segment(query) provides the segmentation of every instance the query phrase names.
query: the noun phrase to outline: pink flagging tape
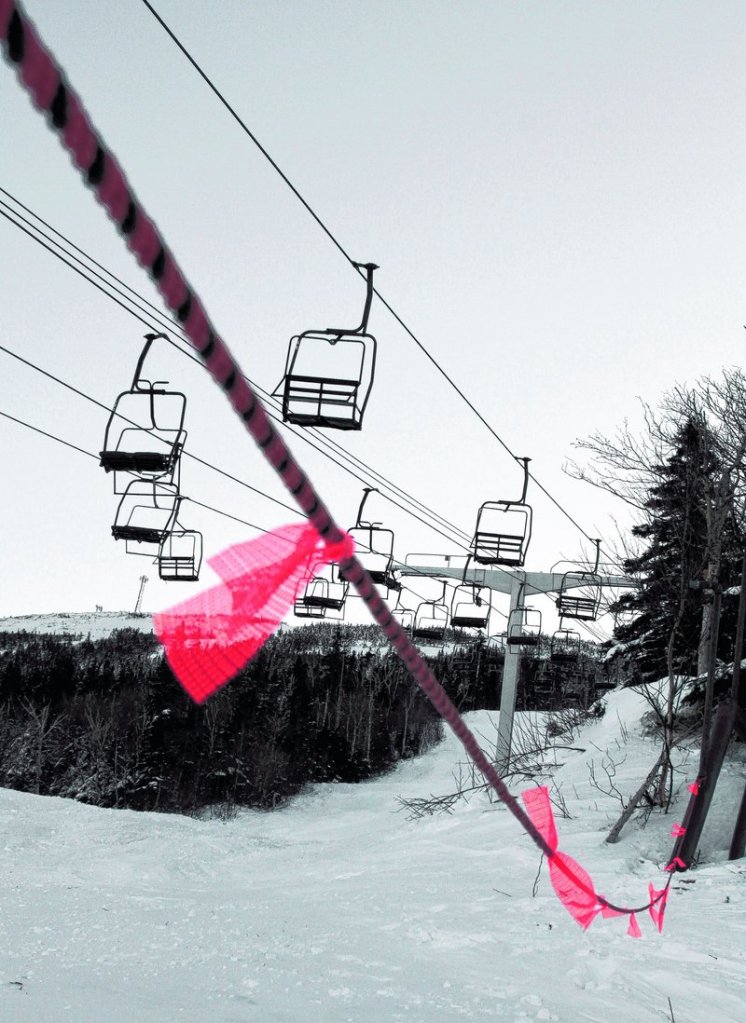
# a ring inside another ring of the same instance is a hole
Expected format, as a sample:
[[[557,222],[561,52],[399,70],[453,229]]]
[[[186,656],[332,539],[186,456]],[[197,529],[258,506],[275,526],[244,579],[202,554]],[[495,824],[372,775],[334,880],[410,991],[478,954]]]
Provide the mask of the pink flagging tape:
[[[671,862],[666,865],[665,870],[671,872],[678,870],[686,870],[687,866],[683,860],[679,856],[675,856]]]
[[[672,824],[671,833],[671,837],[681,837],[685,835],[687,829],[677,822]]]
[[[0,0],[0,37],[6,57],[37,108],[42,111],[84,179],[116,225],[132,253],[151,276],[165,302],[249,432],[326,545],[342,544],[345,536],[268,417],[260,401],[207,316],[205,309],[152,221],[136,197],[120,165],[93,126],[81,102],[17,0]],[[465,748],[468,756],[544,855],[553,856],[555,852],[497,773],[447,694],[382,599],[367,571],[353,553],[340,561],[340,572],[354,587],[415,680]],[[189,674],[189,684],[200,699],[209,688],[222,684],[223,675],[243,654],[243,649],[234,651],[216,673],[211,668],[203,682]],[[246,641],[249,649],[254,640],[246,638],[241,622],[233,634],[238,648]],[[569,861],[555,857],[556,868],[563,874],[570,870]],[[168,633],[171,610],[164,613],[164,631]],[[249,615],[255,626],[258,612],[251,611]],[[219,588],[219,602],[225,599],[225,589]]]
[[[298,593],[323,564],[349,559],[354,551],[354,541],[348,535],[338,544],[324,544],[313,525],[295,524],[280,528],[250,541],[232,546],[209,560],[208,564],[222,578],[222,583],[154,616],[154,629],[174,673],[191,697],[200,704],[228,681],[254,656],[288,613]]]
[[[662,932],[663,921],[669,890],[668,885],[663,889],[657,890],[650,882],[649,891],[650,903],[648,909],[651,917],[659,932]]]
[[[548,856],[548,861],[551,883],[559,899],[571,915],[584,929],[588,928],[599,913],[604,919],[624,915],[629,916],[628,935],[636,938],[642,935],[635,915],[648,909],[660,932],[662,928],[663,912],[671,876],[666,887],[658,892],[649,884],[650,902],[640,907],[618,907],[597,893],[591,877],[576,861],[558,850],[558,839],[549,792],[545,785],[522,792],[522,797],[532,821],[544,838],[551,850]]]

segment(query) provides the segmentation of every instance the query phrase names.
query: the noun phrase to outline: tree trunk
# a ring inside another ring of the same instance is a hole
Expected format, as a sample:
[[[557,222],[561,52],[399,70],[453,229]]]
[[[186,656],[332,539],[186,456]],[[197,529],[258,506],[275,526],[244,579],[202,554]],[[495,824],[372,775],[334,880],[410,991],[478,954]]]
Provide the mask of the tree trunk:
[[[668,752],[664,747],[656,762],[641,785],[632,797],[619,818],[610,831],[606,839],[606,843],[613,844],[618,842],[623,828],[629,820],[651,785],[657,773],[665,761]]]

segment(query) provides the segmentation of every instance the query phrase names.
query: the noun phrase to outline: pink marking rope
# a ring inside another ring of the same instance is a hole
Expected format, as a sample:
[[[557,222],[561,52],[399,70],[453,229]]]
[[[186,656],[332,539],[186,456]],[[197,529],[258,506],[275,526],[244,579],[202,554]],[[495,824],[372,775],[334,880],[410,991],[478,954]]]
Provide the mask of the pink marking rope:
[[[149,272],[170,311],[174,314],[215,381],[220,385],[241,421],[326,544],[337,548],[346,538],[268,417],[260,401],[217,332],[156,227],[135,196],[116,158],[108,151],[62,71],[43,43],[17,0],[0,0],[0,36],[6,57],[39,110],[43,112],[87,184],[117,226],[138,262]],[[354,554],[340,561],[340,571],[356,590],[419,686],[463,745],[473,762],[544,855],[565,875],[570,867],[527,815],[484,754],[470,729],[377,591],[369,574]],[[602,910],[630,914],[640,911],[615,907],[593,892]],[[653,897],[648,909],[665,897],[662,892]],[[589,899],[592,886],[580,878]]]

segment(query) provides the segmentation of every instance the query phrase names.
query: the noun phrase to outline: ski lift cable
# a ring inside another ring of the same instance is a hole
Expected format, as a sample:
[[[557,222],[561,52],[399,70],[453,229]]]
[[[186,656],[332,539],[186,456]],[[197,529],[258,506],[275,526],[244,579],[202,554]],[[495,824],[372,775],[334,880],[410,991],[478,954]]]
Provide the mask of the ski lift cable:
[[[401,510],[411,515],[426,526],[433,529],[446,539],[454,542],[454,536],[449,536],[436,526],[433,526],[432,523],[428,522],[415,512],[410,509],[405,507],[395,500],[388,494],[382,493],[383,497],[392,503]],[[358,475],[354,470],[340,462],[331,455],[321,450],[314,444],[311,441],[304,437],[313,448],[326,457],[345,471],[354,476],[359,482],[366,483],[366,479]],[[141,323],[154,329],[152,323],[144,319],[135,313],[113,296],[109,294],[106,290],[98,285],[95,285],[95,281],[90,281],[104,293],[113,299],[119,305],[138,319]],[[188,352],[184,351],[175,344],[171,338],[166,339],[174,346],[175,350],[179,352],[192,360],[192,361],[199,362],[199,360]],[[65,263],[86,279],[86,275],[82,273],[51,249],[48,250],[53,254],[56,255]],[[239,480],[222,470],[216,469],[216,471],[221,472],[233,479],[245,486],[247,486],[251,489],[256,489],[247,484],[243,481]],[[459,533],[465,537],[467,535],[456,527],[449,524],[444,520],[449,529],[454,533]],[[281,422],[276,416],[272,416],[269,412],[271,418],[273,418],[275,422]],[[437,513],[430,513],[435,517],[442,519],[442,516],[437,515]],[[4,349],[10,354],[16,355],[16,357],[21,358],[12,352],[8,349]],[[6,219],[11,219],[5,215],[3,211],[0,207],[0,214],[6,216]],[[456,539],[455,542],[460,545],[463,546],[460,539]],[[197,457],[188,452],[184,453],[193,458]],[[414,503],[417,499],[407,498]],[[20,228],[26,232],[24,233],[31,234],[24,228]],[[302,432],[299,432],[295,435],[303,436]],[[34,366],[34,368],[38,369],[42,372],[45,372],[38,367]],[[296,433],[296,431],[291,428],[291,432]],[[45,248],[49,247],[40,242]],[[416,504],[422,504],[418,500]],[[103,404],[102,407],[107,408]],[[201,459],[197,459],[198,461],[202,461]],[[294,511],[297,509],[289,509]],[[263,389],[259,388],[260,392]],[[20,227],[22,225],[15,225]]]
[[[91,458],[98,461],[97,455],[59,437],[1,410],[0,411],[0,416],[12,421],[33,431]]]
[[[2,351],[56,383],[111,414],[111,408],[80,389],[58,377],[0,343],[0,351]],[[298,510],[286,504],[211,463],[190,452],[184,451],[183,454],[202,465],[251,490],[268,500],[296,514]],[[0,413],[7,418],[11,419],[37,432],[94,458],[99,457],[60,438],[5,413]],[[208,509],[249,525],[253,525],[218,509],[205,505]],[[536,590],[534,596],[552,596],[554,591]],[[413,571],[417,578],[427,579],[432,577],[424,573]],[[196,504],[201,504],[195,498],[185,498]],[[505,574],[510,574],[496,565],[497,570]],[[411,571],[414,566],[409,566]]]
[[[103,282],[144,312],[143,304],[150,309],[160,325],[174,332],[185,344],[190,345],[178,321],[167,314],[107,268],[6,189],[0,186],[0,192],[64,242],[127,291],[128,295],[70,253],[65,253]],[[314,428],[310,428],[315,438],[324,446],[335,448],[345,457],[377,477],[408,500],[468,539],[468,534],[456,527],[447,520],[344,447],[331,436],[327,436]],[[17,210],[0,200],[0,206],[4,208],[65,252],[64,247],[36,224],[19,214]],[[260,392],[264,398],[279,410],[281,403],[271,393],[248,377],[248,382]],[[186,349],[180,349],[169,336],[168,342],[184,356],[199,364],[199,359]],[[293,434],[307,441],[308,430],[299,430],[289,427]]]
[[[3,345],[0,344],[0,350],[43,375],[51,380],[109,413],[113,411],[111,407],[58,377]],[[191,452],[185,450],[183,454],[187,457],[247,489],[252,491],[272,502],[295,514],[299,514],[297,509],[285,503]],[[453,542],[453,538],[448,536],[410,510],[396,503],[392,502],[426,526],[438,532],[445,538]],[[130,423],[125,416],[118,414],[119,418]]]
[[[47,377],[47,379],[70,391],[99,408],[111,414],[112,408],[71,384],[38,365],[30,360],[6,347],[5,345],[0,345],[0,350],[20,362]],[[285,509],[291,511],[295,514],[299,514],[298,509],[289,504],[283,502],[246,482],[245,480],[241,480],[198,455],[196,455],[189,451],[183,451],[184,455],[203,465],[229,480],[254,492]],[[91,458],[97,456],[67,441],[63,441],[59,438],[44,431],[32,426],[22,420],[18,419],[14,421],[20,422],[21,426],[26,426],[30,429],[56,440],[86,454],[91,454]],[[228,518],[233,518],[237,522],[244,522],[246,521],[218,511],[218,514],[224,515]],[[194,503],[201,503],[190,497],[186,498]],[[2,413],[8,418],[14,418],[6,413]],[[126,416],[119,416],[127,421]],[[429,578],[431,577],[423,575],[422,578]],[[252,525],[250,522],[245,525]],[[205,505],[207,508],[211,505]],[[214,507],[210,510],[216,510]]]
[[[155,330],[153,323],[145,320],[126,306],[88,276],[90,272],[107,286],[112,288],[147,315],[155,316],[158,326],[166,327],[176,333],[185,344],[189,343],[177,322],[169,317],[165,317],[146,299],[127,285],[63,235],[26,207],[11,195],[11,198],[61,237],[70,245],[120,283],[141,301],[155,310],[152,314],[142,308],[135,300],[127,295],[70,253],[66,253],[86,271],[82,272],[6,213],[4,209],[10,211],[65,252],[64,248],[0,199],[0,212],[3,216],[68,266],[86,279],[141,322]],[[468,534],[401,488],[381,473],[335,442],[315,430],[313,434],[316,440],[325,446],[337,448],[341,457],[352,463],[357,463],[363,470],[377,477],[377,481],[397,492],[407,501],[420,509],[432,518],[438,520],[455,535],[468,540]],[[293,435],[301,438],[314,449],[365,485],[368,481],[357,473],[350,465],[345,465],[328,452],[323,450],[306,435],[307,431],[298,430],[290,425],[285,425]],[[268,391],[247,377],[247,382],[253,387],[276,409],[279,404]],[[167,342],[180,354],[199,364],[200,360],[190,352],[180,347],[171,337],[166,337]],[[431,525],[408,508],[404,508],[388,494],[382,493],[384,498],[429,527]],[[268,413],[277,423],[281,422],[280,417]],[[435,530],[447,539],[453,539],[438,529]],[[0,187],[0,192],[10,195],[6,190]]]
[[[0,349],[35,370],[104,410],[112,412],[107,406],[79,389],[37,366],[33,363],[0,344]],[[0,410],[3,417],[98,461],[98,456],[64,439]],[[185,496],[185,500],[222,516],[266,533],[270,531],[232,514],[191,497]],[[246,487],[255,491],[257,489],[194,455],[190,455],[194,460]],[[285,505],[277,499],[257,490],[260,495],[292,511],[297,511],[290,506]],[[553,596],[554,591],[534,591],[534,596]],[[432,576],[414,571],[414,577],[422,579],[432,579]],[[409,586],[403,586],[421,600],[426,599]],[[581,622],[590,634],[595,635],[586,622]],[[493,609],[503,617],[508,617],[494,605]],[[446,580],[440,580],[455,588],[456,584]],[[498,567],[499,571],[506,573]],[[414,566],[409,566],[411,571]]]
[[[29,229],[30,226],[36,231],[43,234],[41,230],[25,218],[20,215],[0,199],[0,214],[7,220],[37,242],[52,255],[57,257],[59,260],[96,287],[98,291],[102,292],[107,298],[111,299],[132,315],[144,325],[151,328],[155,327],[151,320],[145,319],[106,290],[106,288],[89,277],[85,271],[93,273],[108,286],[114,286],[82,263],[69,253],[64,253],[83,266],[86,270],[82,270],[73,263],[66,259],[53,249],[48,244]],[[73,385],[61,380],[56,376],[30,360],[27,359],[3,345],[0,345],[0,350],[5,352],[9,355],[46,376],[55,383],[71,391],[109,413],[113,409]],[[212,463],[189,451],[182,452],[188,457],[239,485],[249,489],[288,510],[293,511],[294,514],[298,514],[298,509],[289,504],[285,504],[277,498],[267,494],[243,480],[241,480]],[[54,228],[23,204],[5,189],[0,186],[0,192],[11,198],[13,202],[28,212],[65,241],[106,273],[118,280],[118,278],[81,249],[72,241]],[[152,314],[145,310],[146,315],[156,314],[158,325],[164,325],[161,319],[166,318],[172,330],[177,322],[162,313],[146,299],[137,293],[123,281],[120,281],[127,290],[133,293],[142,302],[151,307]],[[453,537],[449,537],[436,527],[425,521],[408,508],[404,507],[385,493],[381,495],[385,497],[406,513],[430,528],[437,532],[446,539],[450,539],[452,542]],[[38,428],[31,426],[22,420],[16,419],[22,425],[26,426],[30,429],[59,441],[61,443],[87,454],[90,454],[77,446],[48,434]],[[176,351],[190,359],[191,361],[201,363],[200,359],[176,345],[171,338],[166,338]],[[212,510],[216,510],[218,515],[224,515],[228,518],[236,519],[237,522],[245,522],[245,520],[238,519],[208,505],[204,505]],[[535,595],[540,596],[552,596],[555,591],[549,590],[536,591]],[[10,213],[24,221],[27,226],[16,222],[6,211],[10,211]],[[117,287],[117,291],[129,302],[135,304],[132,299],[125,295]],[[304,432],[291,429],[293,433],[305,438]],[[509,574],[498,566],[494,566],[496,570],[508,575]],[[60,249],[59,243],[50,238],[48,239]],[[179,336],[182,332],[180,326],[177,326]],[[14,418],[6,413],[2,413],[7,418]],[[192,498],[187,498],[194,503],[200,503]],[[341,464],[336,459],[332,458],[335,463],[339,465]],[[247,376],[247,379],[255,388],[257,385],[250,381]],[[356,477],[360,482],[365,483],[360,477]],[[422,575],[421,578],[430,578],[430,576]],[[449,525],[452,530],[457,530],[457,528]],[[466,549],[466,544],[458,543]],[[355,475],[349,468],[347,471]],[[588,631],[592,636],[593,634],[589,628]],[[341,465],[344,470],[347,466]],[[245,525],[252,525],[250,522]],[[325,457],[331,457],[329,454]],[[324,454],[326,452],[318,452]]]
[[[100,408],[111,413],[111,408],[81,390],[57,377],[4,346],[0,344],[0,349],[19,361]],[[74,444],[0,410],[0,415],[44,436],[97,460],[98,456]],[[201,464],[256,492],[261,496],[292,511],[296,510],[254,487],[197,456],[185,451],[184,454]],[[218,514],[266,533],[270,531],[241,518],[190,497],[184,499]],[[591,636],[600,641],[599,636],[590,628],[588,622],[579,622],[584,626]],[[534,596],[552,596],[555,591],[535,591]],[[409,586],[403,586],[421,600],[426,599]],[[415,571],[415,578],[428,579],[433,577]],[[503,617],[508,617],[498,608],[493,606],[494,610]],[[522,585],[519,603],[522,598],[524,588]]]
[[[359,276],[364,276],[355,262],[340,242],[295,186],[222,93],[188,50],[154,8],[148,0],[141,0],[146,7],[215,95],[312,217],[334,245]],[[383,296],[377,288],[373,287],[374,294],[431,363],[506,452],[516,461],[521,461],[449,374],[441,365]],[[589,540],[593,539],[576,520],[533,474],[529,473],[530,478],[563,515]]]
[[[630,915],[630,928],[635,914],[653,906],[667,895],[668,888],[654,894],[643,907],[618,907],[596,892],[588,875],[574,871],[570,860],[559,852],[557,838],[542,821],[535,800],[549,797],[547,788],[536,790],[531,798],[524,794],[525,810],[482,749],[468,725],[399,623],[394,619],[367,572],[350,548],[345,550],[345,534],[267,416],[260,400],[243,380],[238,367],[152,220],[139,202],[114,155],[106,148],[77,95],[23,11],[19,0],[0,0],[0,34],[7,58],[38,110],[48,115],[48,122],[70,153],[83,178],[127,238],[128,246],[144,268],[148,268],[167,306],[184,320],[188,336],[204,359],[207,370],[222,390],[254,441],[296,499],[312,527],[326,543],[328,552],[343,549],[342,567],[346,578],[357,590],[376,621],[418,685],[455,734],[474,763],[531,840],[564,877],[563,883],[592,901],[594,915],[604,907]],[[679,860],[668,865],[672,876],[679,863],[684,870],[688,865]]]
[[[0,410],[0,416],[58,443],[74,450],[98,462],[99,456],[55,434],[46,431],[28,422]],[[250,527],[264,533],[268,533],[272,531],[230,513],[222,509],[207,504],[190,497],[180,495],[182,500],[190,502],[216,514]]]
[[[110,408],[103,403],[70,384],[64,381],[0,344],[0,349],[19,361],[36,370],[48,378],[102,409],[111,412]],[[66,440],[7,413],[0,411],[3,417],[96,460],[98,456]],[[201,507],[265,533],[270,531],[246,520],[190,497],[184,497],[190,502]],[[257,489],[192,454],[193,459],[210,468],[253,490]],[[257,490],[259,494],[285,508],[295,512],[295,509]],[[420,599],[425,599],[410,588],[406,587]],[[430,578],[422,574],[421,578]]]
[[[95,405],[103,410],[111,412],[111,408],[80,389],[45,370],[4,346],[0,344],[0,349],[27,366],[39,372],[49,379]],[[291,511],[295,512],[296,510],[246,483],[197,456],[185,451],[184,454],[201,464],[206,466],[240,484],[253,490],[267,499],[274,502]],[[96,455],[58,437],[11,416],[6,413],[1,413],[6,417],[14,421],[91,457],[96,458]],[[184,499],[234,520],[258,529],[262,528],[241,518],[200,502],[194,498],[188,497]],[[420,599],[425,599],[410,587],[411,592]],[[423,574],[417,577],[424,578],[431,578]]]
[[[0,350],[61,386],[67,389],[105,411],[112,413],[113,409],[80,389],[58,377],[0,343]],[[184,451],[183,455],[244,487],[287,510],[297,514],[297,509],[283,502],[211,463],[188,451]],[[126,422],[132,422],[119,413],[118,416]],[[147,433],[153,433],[149,429]]]

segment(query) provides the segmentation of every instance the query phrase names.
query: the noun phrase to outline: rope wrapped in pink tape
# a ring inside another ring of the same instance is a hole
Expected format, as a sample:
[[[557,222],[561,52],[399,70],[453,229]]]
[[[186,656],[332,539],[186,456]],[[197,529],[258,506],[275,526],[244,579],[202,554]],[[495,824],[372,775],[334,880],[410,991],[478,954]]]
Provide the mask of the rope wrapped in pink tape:
[[[117,226],[138,262],[149,272],[170,311],[175,315],[215,381],[219,384],[244,425],[326,545],[344,545],[346,538],[268,417],[260,401],[210,321],[202,305],[152,221],[135,196],[119,164],[95,130],[83,106],[17,0],[0,0],[0,37],[7,58],[38,109],[44,113],[84,179]],[[555,850],[512,795],[480,747],[458,711],[378,593],[370,575],[353,553],[344,551],[339,571],[355,588],[411,674],[460,741],[482,775],[539,848],[550,859],[556,856]],[[259,633],[246,634],[247,621],[232,628],[231,643],[219,644],[221,664],[217,670],[206,668],[209,656],[199,670],[189,667],[189,646],[177,653],[178,642],[172,642],[170,655],[181,664],[182,682],[199,700],[227,679],[227,674],[258,638]],[[163,634],[174,637],[177,625],[166,613],[162,618]],[[225,580],[209,600],[225,600],[232,588]],[[262,613],[256,609],[249,612],[253,630]]]

